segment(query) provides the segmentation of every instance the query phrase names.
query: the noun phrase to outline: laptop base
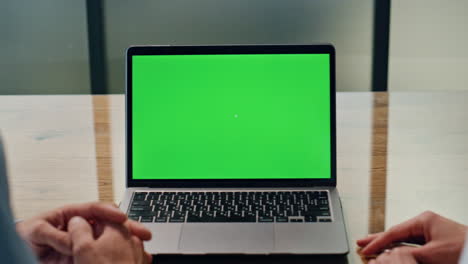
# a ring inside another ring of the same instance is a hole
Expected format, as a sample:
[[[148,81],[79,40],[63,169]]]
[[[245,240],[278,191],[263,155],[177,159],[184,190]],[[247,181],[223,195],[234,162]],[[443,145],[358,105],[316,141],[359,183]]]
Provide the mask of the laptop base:
[[[153,240],[145,243],[145,249],[152,254],[185,254],[189,255],[208,254],[250,254],[254,255],[275,254],[345,254],[349,251],[340,200],[336,188],[325,187],[321,188],[317,187],[306,190],[328,190],[330,194],[330,206],[333,218],[333,222],[297,223],[142,223],[153,232]],[[224,189],[218,190],[208,189],[169,189],[130,188],[126,190],[125,198],[121,204],[121,209],[127,213],[133,193],[146,191],[161,192],[168,191],[172,192],[191,191],[201,192],[206,191],[233,191],[234,189]],[[297,189],[276,189],[276,191],[282,190],[289,191],[297,191]],[[235,189],[237,191],[245,191],[249,189]]]

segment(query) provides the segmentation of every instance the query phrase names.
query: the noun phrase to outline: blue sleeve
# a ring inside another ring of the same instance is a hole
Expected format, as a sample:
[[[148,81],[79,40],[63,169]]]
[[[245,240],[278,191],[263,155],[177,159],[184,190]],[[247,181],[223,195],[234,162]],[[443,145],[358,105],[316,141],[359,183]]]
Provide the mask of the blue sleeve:
[[[25,263],[29,264],[32,263],[37,263],[37,261],[31,250],[19,236],[16,232],[15,224],[13,220],[13,216],[10,208],[6,166],[1,137],[0,140],[0,263],[16,263],[20,264]]]

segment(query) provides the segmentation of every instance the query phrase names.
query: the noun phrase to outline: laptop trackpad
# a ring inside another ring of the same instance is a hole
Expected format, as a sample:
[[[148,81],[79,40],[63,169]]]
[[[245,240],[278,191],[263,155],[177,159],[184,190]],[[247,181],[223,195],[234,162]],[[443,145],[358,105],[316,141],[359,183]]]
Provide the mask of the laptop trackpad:
[[[179,246],[181,251],[188,254],[191,253],[230,253],[234,254],[239,253],[253,253],[272,252],[274,249],[274,224],[226,223],[196,223],[192,224],[185,224],[183,228],[181,240]]]

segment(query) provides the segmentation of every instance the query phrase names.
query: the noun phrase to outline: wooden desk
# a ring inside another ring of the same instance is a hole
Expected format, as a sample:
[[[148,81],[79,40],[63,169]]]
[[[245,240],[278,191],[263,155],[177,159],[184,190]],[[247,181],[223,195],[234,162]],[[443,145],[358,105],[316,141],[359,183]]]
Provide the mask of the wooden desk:
[[[468,223],[468,212],[465,205],[468,195],[468,119],[468,92],[404,93],[378,93],[359,92],[355,93],[337,93],[337,106],[338,188],[342,198],[351,252],[347,257],[348,263],[361,263],[355,253],[354,241],[370,232],[379,231],[428,209],[436,211],[461,222]],[[18,218],[25,218],[64,204],[96,200],[120,201],[125,186],[124,117],[124,95],[94,96],[84,95],[60,96],[0,96],[0,128],[6,142],[14,211]],[[250,257],[234,257],[229,260],[216,258],[191,258],[190,262],[242,263],[306,263],[341,263],[347,260],[323,258],[286,257],[282,258]],[[189,261],[187,258],[170,258],[164,257],[162,263]]]

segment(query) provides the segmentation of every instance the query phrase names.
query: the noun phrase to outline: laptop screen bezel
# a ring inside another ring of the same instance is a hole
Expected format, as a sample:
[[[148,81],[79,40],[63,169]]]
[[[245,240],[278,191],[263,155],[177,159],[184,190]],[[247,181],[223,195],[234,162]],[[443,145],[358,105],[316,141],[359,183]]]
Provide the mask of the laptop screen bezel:
[[[245,188],[254,187],[258,188],[279,187],[303,187],[326,186],[336,186],[336,129],[335,84],[335,50],[332,45],[326,44],[324,45],[228,45],[206,46],[133,46],[127,49],[126,56],[126,94],[125,98],[126,110],[126,165],[127,187],[175,188]],[[330,54],[330,128],[331,134],[330,138],[331,150],[331,177],[327,179],[218,179],[181,179],[177,180],[159,179],[133,179],[132,176],[132,108],[132,57],[136,55],[203,55],[212,54]]]

